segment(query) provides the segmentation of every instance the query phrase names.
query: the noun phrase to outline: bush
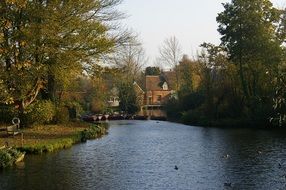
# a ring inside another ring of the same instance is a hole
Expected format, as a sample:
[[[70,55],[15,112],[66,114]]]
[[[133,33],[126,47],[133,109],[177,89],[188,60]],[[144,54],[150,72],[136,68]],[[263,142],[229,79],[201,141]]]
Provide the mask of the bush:
[[[27,115],[26,113],[27,118],[27,122],[30,124],[43,124],[52,121],[56,113],[54,104],[51,101],[47,100],[41,100],[31,105],[27,110]]]
[[[6,151],[8,150],[0,150],[0,168],[4,168],[12,165],[13,163],[13,159],[11,155]]]
[[[166,112],[168,119],[173,120],[179,120],[180,117],[181,119],[182,113],[181,115],[181,110],[180,105],[178,100],[174,98],[172,98],[167,102],[165,103],[164,108],[164,109]]]
[[[72,101],[68,102],[64,102],[57,106],[55,118],[56,123],[66,123],[70,121],[71,120],[75,120],[79,117],[82,112],[83,114],[83,109],[80,103],[79,103],[75,101]]]
[[[207,118],[203,115],[201,110],[199,109],[194,109],[196,110],[191,110],[184,112],[183,113],[181,118],[181,122],[186,124],[201,125],[205,123],[207,123]]]
[[[69,109],[65,106],[61,106],[56,109],[56,114],[55,119],[56,123],[65,123],[69,122]]]
[[[14,149],[4,149],[0,150],[0,168],[4,168],[12,165],[21,154],[18,150]]]
[[[94,139],[106,134],[107,132],[107,125],[94,125],[89,128],[89,129],[82,131],[81,136],[81,141],[86,141],[88,139]]]
[[[11,123],[11,121],[16,115],[17,117],[17,111],[10,106],[1,106],[0,109],[0,122],[9,123]]]

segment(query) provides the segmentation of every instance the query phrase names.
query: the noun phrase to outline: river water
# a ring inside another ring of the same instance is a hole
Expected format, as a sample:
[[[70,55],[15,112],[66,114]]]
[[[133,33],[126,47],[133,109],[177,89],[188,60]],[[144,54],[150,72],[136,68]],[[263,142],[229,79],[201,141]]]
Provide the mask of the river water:
[[[71,148],[54,153],[37,156],[27,156],[25,163],[17,166],[0,171],[0,189],[7,190],[70,190],[106,190],[113,189],[117,190],[158,189],[180,189],[184,190],[191,189],[266,189],[286,189],[286,134],[280,131],[274,131],[243,129],[223,129],[194,127],[167,122],[149,121],[112,121],[110,125],[109,135],[97,140],[93,140],[83,144],[76,145]]]

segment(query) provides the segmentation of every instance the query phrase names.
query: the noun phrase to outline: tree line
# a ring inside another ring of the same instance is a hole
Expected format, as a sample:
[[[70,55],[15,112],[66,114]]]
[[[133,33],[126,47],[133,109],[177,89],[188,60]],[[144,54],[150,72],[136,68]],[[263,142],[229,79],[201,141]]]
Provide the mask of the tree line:
[[[183,122],[201,125],[226,126],[274,126],[281,126],[285,125],[286,119],[286,57],[285,53],[286,15],[285,10],[281,10],[273,7],[272,3],[268,0],[233,0],[228,3],[223,3],[224,10],[218,14],[216,18],[218,25],[218,31],[221,35],[221,45],[216,45],[208,43],[201,44],[202,52],[194,59],[183,58],[180,63],[173,67],[179,77],[178,90],[178,99],[171,100],[167,103],[166,108],[169,117],[178,118]]]
[[[161,69],[154,67],[149,67],[143,73],[143,66],[147,61],[144,50],[134,33],[122,27],[119,22],[125,16],[116,9],[122,0],[77,0],[73,1],[57,0],[2,0],[0,6],[0,120],[8,122],[15,116],[19,116],[24,123],[29,124],[37,122],[59,122],[68,120],[67,116],[75,117],[74,109],[90,111],[97,113],[108,112],[107,100],[113,87],[118,87],[118,94],[122,99],[120,109],[127,112],[136,112],[139,108],[133,86],[134,80],[143,88],[145,74],[158,75]],[[285,125],[286,115],[286,63],[285,59],[286,27],[286,17],[285,10],[274,8],[269,0],[234,0],[223,4],[224,10],[217,15],[218,30],[221,35],[221,45],[206,43],[201,45],[202,50],[196,57],[191,59],[186,56],[182,56],[180,45],[175,36],[165,40],[159,49],[159,56],[155,63],[162,67],[172,68],[175,73],[174,89],[178,93],[164,105],[169,118],[192,124],[203,125],[230,126],[258,126],[273,125],[280,126]],[[134,104],[127,105],[131,99]]]

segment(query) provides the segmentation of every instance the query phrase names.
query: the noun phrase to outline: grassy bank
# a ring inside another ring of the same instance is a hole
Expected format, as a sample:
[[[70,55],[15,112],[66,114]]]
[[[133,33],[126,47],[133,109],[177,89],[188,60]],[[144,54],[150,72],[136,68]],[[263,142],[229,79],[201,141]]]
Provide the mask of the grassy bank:
[[[63,125],[46,125],[36,126],[32,128],[27,128],[22,130],[23,134],[23,147],[22,144],[21,135],[11,136],[7,136],[6,131],[1,131],[0,136],[0,146],[4,145],[8,143],[8,146],[13,147],[19,150],[28,154],[39,154],[45,152],[52,152],[61,149],[70,147],[74,144],[88,139],[99,138],[107,133],[107,125],[103,124],[97,125],[79,122],[71,123]]]

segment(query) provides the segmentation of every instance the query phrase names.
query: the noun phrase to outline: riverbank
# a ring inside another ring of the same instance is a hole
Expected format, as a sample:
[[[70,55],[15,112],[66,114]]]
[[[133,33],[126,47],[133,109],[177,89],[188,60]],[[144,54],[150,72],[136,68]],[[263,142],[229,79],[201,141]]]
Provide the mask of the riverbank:
[[[271,124],[268,120],[264,120],[258,121],[247,119],[229,119],[231,118],[216,120],[211,120],[209,121],[204,119],[200,120],[193,120],[184,116],[180,118],[168,118],[167,120],[171,122],[194,126],[199,127],[208,127],[219,128],[228,129],[243,128],[258,129],[273,130],[273,129],[277,130],[281,129],[285,129],[285,126],[275,126]]]
[[[0,133],[0,146],[8,144],[9,147],[13,147],[27,154],[40,154],[44,152],[53,152],[53,151],[70,147],[74,144],[83,141],[90,139],[98,138],[106,134],[108,129],[107,124],[92,124],[80,122],[73,122],[68,124],[56,125],[43,125],[37,126],[30,128],[26,128],[21,131],[23,134],[23,140],[21,139],[21,135],[11,136],[7,136],[6,132],[2,130]]]

